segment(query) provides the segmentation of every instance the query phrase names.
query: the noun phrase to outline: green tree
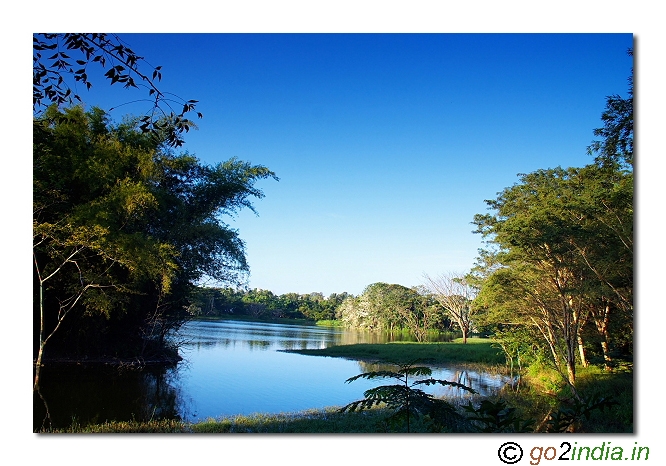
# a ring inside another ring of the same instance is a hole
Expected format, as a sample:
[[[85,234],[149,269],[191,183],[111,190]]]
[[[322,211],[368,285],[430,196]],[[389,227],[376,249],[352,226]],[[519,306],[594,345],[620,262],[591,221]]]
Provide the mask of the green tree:
[[[376,328],[392,331],[406,326],[407,314],[412,313],[418,304],[418,298],[416,294],[408,288],[401,285],[381,283],[375,283],[365,288],[363,295],[363,299],[367,301],[368,310],[371,316],[376,322]]]
[[[505,189],[495,201],[486,201],[497,213],[493,215],[478,215],[474,218],[479,231],[501,247],[500,261],[505,268],[494,271],[486,285],[483,299],[499,303],[515,318],[522,313],[515,310],[523,309],[538,328],[551,349],[556,367],[562,360],[566,365],[569,383],[575,383],[576,350],[583,347],[580,329],[592,311],[596,317],[602,309],[607,315],[611,307],[626,313],[632,313],[633,268],[632,237],[633,213],[633,186],[631,174],[594,165],[582,168],[539,170],[521,177],[521,183]],[[607,330],[600,324],[599,329],[608,337]],[[605,317],[595,319],[601,324]]]
[[[252,209],[251,197],[260,198],[264,195],[254,185],[258,179],[276,177],[270,170],[233,159],[213,167],[201,165],[196,158],[187,154],[175,155],[170,149],[139,129],[135,119],[114,126],[103,111],[96,109],[86,113],[78,106],[61,111],[51,106],[44,114],[34,120],[33,153],[33,240],[35,299],[35,343],[37,363],[36,389],[46,343],[52,346],[55,353],[70,356],[96,354],[146,356],[145,350],[164,347],[166,333],[181,324],[186,314],[187,297],[194,283],[207,277],[226,282],[238,281],[248,270],[243,243],[237,232],[222,221],[222,216],[246,207]]]
[[[393,331],[405,329],[410,330],[418,341],[424,341],[429,330],[437,328],[441,321],[442,313],[427,295],[417,288],[409,288],[396,284],[380,283],[370,284],[359,297],[347,297],[339,306],[336,311],[336,316],[347,326],[360,329]]]
[[[571,236],[570,225],[564,223],[554,210],[551,202],[557,199],[559,192],[555,185],[562,177],[561,171],[541,171],[521,177],[522,183],[504,190],[496,201],[487,201],[498,213],[494,216],[475,216],[475,222],[484,235],[494,235],[493,240],[508,252],[504,255],[504,262],[511,270],[501,272],[503,287],[515,290],[510,296],[516,295],[533,324],[537,326],[551,349],[555,366],[559,368],[563,359],[566,366],[567,380],[571,386],[575,386],[575,353],[581,314],[580,287],[583,278],[572,256],[569,241]]]
[[[613,339],[632,341],[633,319],[633,71],[631,72],[628,97],[609,96],[602,117],[604,127],[594,130],[594,134],[603,138],[588,146],[588,152],[595,156],[595,163],[581,168],[556,168],[520,175],[520,182],[500,193],[496,199],[486,201],[493,213],[473,217],[478,230],[494,249],[484,251],[470,277],[481,290],[474,304],[481,308],[480,321],[494,326],[505,335],[521,335],[522,345],[526,335],[539,335],[556,368],[566,367],[563,376],[575,391],[576,347],[581,363],[587,365],[586,342],[591,324],[596,329],[606,367],[610,367]],[[527,332],[506,331],[521,325]],[[511,347],[509,339],[503,347]]]
[[[569,189],[575,194],[568,202],[570,206],[567,220],[577,228],[570,241],[573,250],[586,274],[585,293],[588,299],[588,310],[587,321],[592,322],[599,335],[605,364],[609,369],[611,362],[611,326],[616,335],[632,330],[633,312],[633,171],[613,168],[605,164],[587,166],[571,172]],[[581,359],[585,362],[581,344]]]

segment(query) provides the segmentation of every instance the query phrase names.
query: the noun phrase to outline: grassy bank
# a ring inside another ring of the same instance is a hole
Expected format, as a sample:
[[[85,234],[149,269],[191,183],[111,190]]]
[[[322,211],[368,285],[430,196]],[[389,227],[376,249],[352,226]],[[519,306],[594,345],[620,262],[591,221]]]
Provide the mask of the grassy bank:
[[[229,416],[217,420],[210,419],[190,426],[192,432],[197,433],[373,433],[390,432],[383,422],[387,415],[387,411],[380,409],[375,409],[351,413],[339,413],[337,407],[331,407],[319,410],[310,410],[294,413],[264,414]]]
[[[284,351],[307,355],[317,356],[340,357],[371,362],[384,362],[407,363],[418,359],[432,365],[447,364],[462,364],[505,365],[505,359],[501,350],[493,346],[492,341],[488,339],[472,338],[464,345],[460,339],[449,342],[417,343],[413,342],[397,342],[378,344],[358,344],[334,346],[322,349],[284,350]]]
[[[578,428],[579,432],[598,433],[634,433],[634,380],[633,367],[628,365],[612,371],[606,371],[599,367],[577,367],[577,389],[580,395],[587,400],[597,397],[609,398],[616,404],[604,410],[593,410],[587,419],[584,415]],[[526,373],[518,390],[505,389],[501,395],[511,406],[515,407],[521,417],[534,419],[545,428],[545,420],[550,413],[563,406],[573,410],[574,404],[570,390],[555,371],[547,368],[531,367]]]
[[[73,425],[66,429],[51,430],[44,433],[205,433],[318,433],[322,434],[349,433],[385,433],[396,432],[384,421],[389,413],[382,409],[373,409],[350,413],[339,413],[337,407],[331,407],[319,410],[309,410],[292,413],[237,415],[205,420],[194,424],[173,420],[158,420],[143,422],[134,421],[122,422],[109,422],[87,426]],[[428,425],[415,419],[411,426],[412,432],[429,432]]]
[[[340,328],[344,328],[344,324],[341,321],[337,320],[319,320],[314,323],[318,326]]]

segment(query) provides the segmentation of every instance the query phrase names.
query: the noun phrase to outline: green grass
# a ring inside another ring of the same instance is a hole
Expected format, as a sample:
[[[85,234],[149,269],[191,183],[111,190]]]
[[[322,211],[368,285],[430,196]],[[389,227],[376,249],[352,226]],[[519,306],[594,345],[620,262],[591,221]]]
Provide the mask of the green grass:
[[[76,423],[66,429],[50,430],[43,433],[209,433],[311,433],[315,434],[356,433],[388,433],[395,432],[395,427],[388,426],[386,419],[391,413],[384,409],[376,408],[361,411],[340,413],[337,407],[329,407],[324,409],[303,411],[292,413],[239,415],[222,417],[217,419],[209,419],[193,424],[170,420],[140,422],[136,421],[124,422],[110,422],[82,427]],[[413,432],[418,433],[430,432],[429,426],[420,419],[413,419],[409,429]]]
[[[477,364],[502,365],[506,362],[501,350],[493,346],[491,340],[479,338],[470,338],[465,345],[460,338],[451,342],[428,342],[424,343],[408,342],[397,342],[378,344],[358,344],[334,346],[322,349],[286,350],[284,351],[316,356],[341,357],[351,359],[376,362],[386,362],[405,363],[417,360],[426,361],[430,364],[464,363]]]
[[[358,412],[339,413],[337,406],[316,410],[309,410],[293,413],[239,415],[210,419],[192,424],[174,420],[157,420],[143,422],[135,421],[117,421],[81,426],[76,423],[65,429],[53,429],[42,433],[325,433],[382,433],[391,432],[385,421],[389,413],[385,410],[375,408]],[[411,430],[418,432],[428,432],[427,426],[415,420]]]
[[[601,433],[610,432],[633,432],[634,410],[634,383],[633,370],[624,369],[611,372],[606,371],[599,367],[580,368],[578,374],[577,387],[585,394],[598,394],[604,397],[611,398],[619,404],[604,412],[595,412],[583,425],[584,431]]]
[[[345,326],[344,325],[341,321],[337,320],[318,320],[314,323],[318,326],[327,327],[343,328]]]
[[[100,424],[91,424],[82,426],[75,422],[65,429],[52,429],[41,432],[44,433],[183,433],[192,431],[186,423],[178,420],[153,420],[149,421],[113,421]]]
[[[603,411],[594,411],[589,418],[582,421],[579,432],[596,433],[634,433],[634,387],[633,368],[628,366],[612,371],[606,371],[599,367],[591,366],[587,368],[577,367],[577,388],[581,396],[586,397],[597,395],[611,399],[619,404]],[[511,406],[515,407],[522,418],[534,418],[539,425],[544,420],[550,411],[558,408],[564,400],[571,398],[570,390],[555,371],[545,368],[531,367],[525,375],[523,384],[517,392],[507,389],[503,390],[502,396]]]
[[[351,413],[339,413],[336,407],[332,407],[319,410],[310,410],[294,413],[240,415],[236,416],[229,416],[218,419],[210,419],[190,426],[192,432],[199,433],[371,433],[386,432],[383,422],[387,414],[384,410],[374,409]]]

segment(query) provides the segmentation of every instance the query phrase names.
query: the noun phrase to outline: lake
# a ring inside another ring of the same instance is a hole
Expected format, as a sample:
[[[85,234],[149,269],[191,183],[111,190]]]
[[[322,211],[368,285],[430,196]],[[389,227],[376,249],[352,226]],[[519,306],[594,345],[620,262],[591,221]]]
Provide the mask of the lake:
[[[380,369],[375,365],[339,358],[309,356],[286,352],[282,350],[323,348],[334,345],[393,341],[390,335],[317,326],[224,320],[207,321],[199,320],[186,323],[178,334],[183,359],[176,368],[138,371],[133,370],[119,371],[113,368],[81,369],[73,368],[43,369],[42,393],[47,402],[55,426],[68,426],[74,419],[81,423],[165,417],[179,418],[190,422],[238,414],[293,412],[309,409],[343,405],[362,398],[365,390],[385,383],[381,379],[372,381],[360,379],[348,384],[345,380],[360,373]],[[497,390],[509,380],[505,377],[451,368],[433,370],[433,377],[465,384],[484,394]],[[467,396],[456,389],[439,386],[426,389],[437,396]],[[44,416],[43,403],[36,397],[34,405],[34,428],[40,427]]]

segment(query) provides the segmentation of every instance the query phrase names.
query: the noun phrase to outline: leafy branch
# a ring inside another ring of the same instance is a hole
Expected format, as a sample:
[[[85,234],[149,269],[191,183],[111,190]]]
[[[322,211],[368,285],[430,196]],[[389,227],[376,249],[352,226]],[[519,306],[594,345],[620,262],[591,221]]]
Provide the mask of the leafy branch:
[[[183,145],[182,134],[189,131],[195,124],[185,115],[194,111],[199,119],[203,114],[195,111],[197,100],[183,100],[160,90],[158,84],[162,78],[162,66],[153,66],[131,49],[115,34],[94,33],[84,34],[77,33],[49,34],[33,35],[33,111],[38,111],[52,104],[59,106],[67,104],[73,105],[75,101],[82,102],[81,98],[68,84],[67,77],[72,76],[75,82],[80,83],[89,91],[93,85],[89,77],[89,69],[92,64],[98,64],[105,71],[104,76],[111,85],[122,84],[125,89],[142,87],[148,90],[148,95],[153,107],[140,118],[140,129],[144,132],[150,133],[172,146],[178,147]],[[182,106],[178,112],[172,105]],[[150,71],[142,71],[143,67],[148,67]]]

